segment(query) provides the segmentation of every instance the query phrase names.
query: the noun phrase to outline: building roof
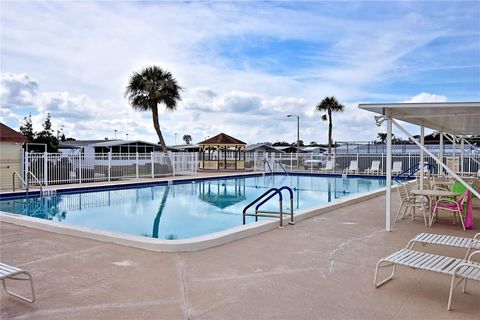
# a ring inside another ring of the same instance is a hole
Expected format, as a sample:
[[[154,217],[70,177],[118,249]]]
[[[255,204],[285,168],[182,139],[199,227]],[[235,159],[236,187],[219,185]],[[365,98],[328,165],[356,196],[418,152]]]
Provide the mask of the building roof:
[[[28,138],[20,133],[16,131],[2,123],[0,123],[0,141],[5,142],[13,142],[24,143],[28,141]]]
[[[211,138],[205,140],[197,144],[200,145],[245,145],[247,144],[239,140],[224,133],[221,133]]]
[[[264,143],[258,143],[254,144],[250,144],[246,146],[245,150],[248,151],[254,151],[257,149],[262,148],[270,150],[273,152],[279,152],[283,153],[283,151],[279,150],[272,146]]]
[[[439,131],[457,135],[476,135],[480,134],[480,102],[443,102],[441,103],[391,103],[369,104],[359,104],[359,108],[383,115],[391,116],[393,118],[417,125],[427,127]]]

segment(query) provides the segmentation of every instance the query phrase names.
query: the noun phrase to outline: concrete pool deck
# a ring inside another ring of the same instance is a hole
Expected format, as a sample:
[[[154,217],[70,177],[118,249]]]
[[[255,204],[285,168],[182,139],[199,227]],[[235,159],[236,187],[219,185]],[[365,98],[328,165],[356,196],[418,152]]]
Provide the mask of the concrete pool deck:
[[[277,229],[217,247],[195,252],[170,253],[149,251],[42,231],[0,222],[1,261],[29,270],[34,277],[37,299],[33,304],[24,303],[1,292],[1,319],[286,319],[478,319],[480,315],[480,283],[470,281],[466,295],[458,287],[455,292],[452,312],[446,311],[450,277],[401,267],[395,280],[376,290],[373,284],[374,267],[379,259],[405,246],[408,240],[421,231],[469,236],[479,232],[480,214],[476,201],[474,212],[476,229],[464,232],[458,225],[452,225],[450,219],[444,219],[430,228],[424,226],[421,220],[405,220],[393,225],[394,231],[390,233],[384,231],[384,195],[298,222],[295,226]],[[420,250],[461,257],[465,252],[460,249],[427,246]],[[394,211],[398,205],[398,196],[394,193]]]

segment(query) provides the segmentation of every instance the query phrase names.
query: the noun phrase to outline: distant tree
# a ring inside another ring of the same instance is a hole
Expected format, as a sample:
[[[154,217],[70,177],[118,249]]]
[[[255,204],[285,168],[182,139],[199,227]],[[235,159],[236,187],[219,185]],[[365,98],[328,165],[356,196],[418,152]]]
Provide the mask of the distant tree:
[[[168,150],[160,128],[158,116],[158,105],[164,104],[167,111],[175,111],[178,102],[181,100],[180,91],[183,89],[178,85],[177,81],[170,72],[164,70],[157,66],[151,66],[145,68],[139,72],[134,72],[129,81],[125,94],[131,105],[135,110],[144,111],[152,111],[152,116],[153,124],[163,151],[166,154]]]
[[[327,97],[323,99],[320,103],[315,106],[315,111],[325,112],[321,119],[324,121],[329,121],[328,136],[328,154],[332,153],[331,152],[331,147],[333,142],[332,139],[333,122],[332,115],[333,112],[344,112],[345,106],[339,103],[335,97],[331,96],[332,97]]]
[[[380,131],[377,135],[378,139],[381,143],[385,143],[387,138],[387,133],[381,132]]]
[[[298,142],[300,147],[303,147],[304,145],[304,144],[303,140],[299,140]],[[293,146],[297,146],[297,141],[294,142],[289,145]]]
[[[33,130],[33,126],[31,118],[31,114],[28,114],[30,115],[24,117],[24,120],[20,127],[20,130],[22,134],[28,138],[28,142],[33,142],[35,137],[35,134]]]
[[[192,139],[191,135],[187,135],[189,134],[183,136],[183,140],[187,145],[191,144],[192,140]]]
[[[52,152],[56,152],[58,151],[58,147],[59,141],[55,135],[53,133],[50,113],[48,113],[46,118],[43,124],[42,123],[43,129],[43,130],[39,132],[36,133],[36,136],[34,142],[37,143],[43,143],[47,145],[47,151]]]
[[[314,147],[319,145],[316,143],[318,142],[312,141],[311,141],[309,145],[310,146]]]
[[[282,141],[281,142],[279,141],[275,142],[271,145],[274,146],[290,146],[290,144],[288,142]]]

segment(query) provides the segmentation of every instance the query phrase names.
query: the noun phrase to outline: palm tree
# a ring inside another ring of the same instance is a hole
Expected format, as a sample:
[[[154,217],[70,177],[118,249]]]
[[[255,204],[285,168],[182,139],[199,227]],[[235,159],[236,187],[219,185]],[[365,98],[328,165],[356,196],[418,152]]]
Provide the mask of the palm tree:
[[[153,124],[164,154],[168,152],[166,144],[161,132],[158,117],[158,105],[163,103],[168,111],[175,111],[177,102],[181,101],[180,92],[182,89],[178,84],[176,80],[171,73],[157,66],[153,66],[145,68],[139,72],[134,72],[125,91],[125,96],[133,108],[140,111],[152,111]]]
[[[322,121],[329,121],[328,139],[328,154],[332,153],[331,152],[332,140],[332,131],[333,125],[332,116],[332,112],[344,112],[345,106],[339,103],[335,97],[331,96],[332,97],[325,97],[320,103],[315,106],[315,111],[327,112],[322,117]]]

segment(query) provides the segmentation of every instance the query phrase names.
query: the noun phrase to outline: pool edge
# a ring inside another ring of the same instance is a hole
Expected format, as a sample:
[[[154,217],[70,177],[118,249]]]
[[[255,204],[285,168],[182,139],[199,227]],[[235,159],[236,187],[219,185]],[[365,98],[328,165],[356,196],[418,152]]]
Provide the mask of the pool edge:
[[[179,252],[198,251],[218,246],[278,228],[279,220],[263,221],[235,227],[206,235],[192,238],[176,240],[169,240],[150,238],[119,233],[62,223],[54,221],[39,219],[0,211],[0,221],[26,227],[69,236],[105,242],[159,252]],[[298,222],[312,217],[330,212],[335,210],[383,195],[386,191],[386,187],[369,192],[362,193],[343,199],[299,211],[295,216],[295,221]],[[286,228],[292,227],[286,224]],[[286,215],[285,222],[288,219]]]

